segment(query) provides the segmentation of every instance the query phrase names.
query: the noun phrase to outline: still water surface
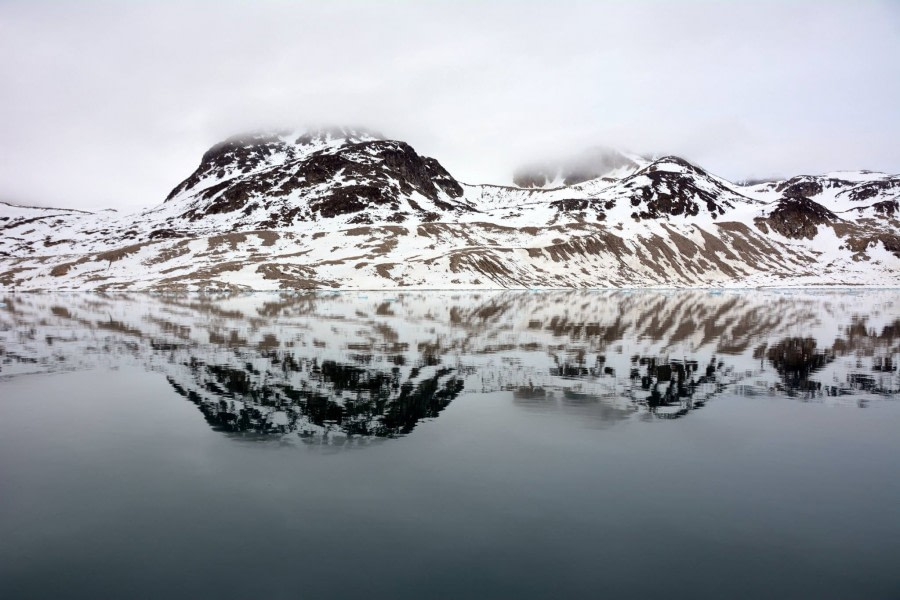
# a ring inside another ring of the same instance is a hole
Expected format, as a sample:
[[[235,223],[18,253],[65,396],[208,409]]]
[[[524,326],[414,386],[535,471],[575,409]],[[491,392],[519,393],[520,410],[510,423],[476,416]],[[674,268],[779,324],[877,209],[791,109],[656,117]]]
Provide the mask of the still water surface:
[[[7,295],[0,307],[0,598],[248,598],[365,597],[376,598],[743,597],[900,598],[900,373],[900,291],[715,293],[699,292],[444,293],[191,296]]]

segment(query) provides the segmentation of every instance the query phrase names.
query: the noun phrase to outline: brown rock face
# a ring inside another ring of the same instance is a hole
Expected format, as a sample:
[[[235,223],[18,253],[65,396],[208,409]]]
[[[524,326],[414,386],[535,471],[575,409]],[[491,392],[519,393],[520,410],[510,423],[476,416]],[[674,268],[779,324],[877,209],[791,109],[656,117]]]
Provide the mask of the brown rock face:
[[[817,225],[824,225],[837,220],[837,216],[821,205],[807,198],[790,198],[781,200],[765,221],[773,230],[786,237],[797,239],[813,239],[818,232]]]

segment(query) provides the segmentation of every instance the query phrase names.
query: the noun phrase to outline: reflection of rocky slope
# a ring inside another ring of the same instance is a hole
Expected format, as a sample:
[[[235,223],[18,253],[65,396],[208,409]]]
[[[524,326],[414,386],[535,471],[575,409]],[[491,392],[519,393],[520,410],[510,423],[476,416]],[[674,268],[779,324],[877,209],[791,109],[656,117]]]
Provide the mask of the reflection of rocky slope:
[[[260,357],[239,354],[248,361],[243,368],[220,364],[207,364],[193,357],[168,369],[167,379],[175,391],[198,405],[209,423],[217,430],[239,433],[271,434],[296,432],[305,439],[319,440],[337,435],[346,438],[394,437],[409,433],[421,419],[435,418],[463,389],[463,381],[449,368],[432,369],[423,375],[417,367],[403,377],[398,367],[388,371],[326,361],[297,361],[292,354],[269,353],[264,356],[272,362],[264,366],[266,378],[262,378],[253,361],[259,362]],[[279,365],[284,369],[281,373],[273,371]]]
[[[462,392],[507,392],[523,410],[566,412],[599,424],[623,419],[685,416],[727,389],[746,394],[784,394],[811,399],[859,403],[899,394],[900,324],[896,314],[898,293],[885,291],[856,295],[833,293],[787,295],[771,293],[711,294],[705,292],[437,293],[386,294],[186,296],[9,295],[0,307],[0,375],[10,377],[25,373],[90,367],[100,363],[135,364],[164,373],[174,390],[196,404],[213,428],[242,436],[297,434],[306,441],[345,443],[407,434],[423,419],[434,418]]]
[[[748,185],[729,183],[676,156],[650,160],[602,149],[571,163],[539,165],[517,174],[518,187],[461,184],[434,159],[422,156],[406,143],[355,130],[333,129],[307,132],[277,132],[234,137],[210,148],[196,169],[159,206],[134,215],[96,214],[0,205],[0,286],[13,289],[176,290],[426,287],[430,288],[728,286],[896,283],[900,269],[900,177],[868,172],[848,172]]]

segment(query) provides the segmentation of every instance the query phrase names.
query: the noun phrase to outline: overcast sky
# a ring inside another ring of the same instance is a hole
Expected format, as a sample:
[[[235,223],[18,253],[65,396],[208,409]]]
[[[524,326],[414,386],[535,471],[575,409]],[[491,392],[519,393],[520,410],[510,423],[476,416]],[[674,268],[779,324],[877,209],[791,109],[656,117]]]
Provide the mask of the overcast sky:
[[[421,153],[437,157],[459,180],[508,184],[514,168],[523,161],[569,154],[592,145],[616,146],[642,153],[677,153],[729,179],[862,168],[900,172],[900,1],[793,2],[635,2],[398,2],[11,2],[0,0],[0,200],[81,208],[133,208],[155,204],[195,168],[205,148],[234,133],[266,127],[357,123],[410,143]]]

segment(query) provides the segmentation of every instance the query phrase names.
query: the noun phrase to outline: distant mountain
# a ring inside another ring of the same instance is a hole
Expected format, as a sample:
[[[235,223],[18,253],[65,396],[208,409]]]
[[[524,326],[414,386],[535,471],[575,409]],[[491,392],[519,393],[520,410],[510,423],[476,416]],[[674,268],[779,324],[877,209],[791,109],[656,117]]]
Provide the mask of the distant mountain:
[[[514,174],[513,180],[516,186],[526,188],[558,187],[572,185],[602,177],[615,177],[636,170],[647,160],[636,156],[629,156],[614,149],[600,147],[596,147],[568,159],[533,163],[519,168]]]
[[[520,187],[460,184],[437,160],[419,155],[409,144],[357,129],[336,128],[307,131],[264,132],[230,138],[206,151],[197,169],[158,206],[131,215],[0,205],[0,286],[17,290],[61,289],[198,291],[205,290],[328,288],[425,288],[876,285],[900,284],[900,176],[866,171],[832,173],[741,185],[722,179],[681,158],[669,156],[653,160],[603,149],[587,152],[579,160],[524,169],[515,176]]]

